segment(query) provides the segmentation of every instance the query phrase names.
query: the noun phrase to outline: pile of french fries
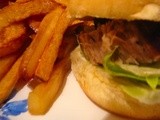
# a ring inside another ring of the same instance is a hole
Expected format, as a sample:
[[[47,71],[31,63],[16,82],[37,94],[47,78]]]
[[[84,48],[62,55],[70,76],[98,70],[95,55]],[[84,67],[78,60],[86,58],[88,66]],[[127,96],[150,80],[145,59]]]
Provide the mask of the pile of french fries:
[[[77,46],[76,37],[74,31],[79,22],[75,24],[75,21],[68,17],[68,13],[65,7],[60,5],[53,0],[18,0],[13,2],[2,0],[0,8],[0,72],[0,104],[2,105],[8,98],[14,89],[18,90],[22,88],[25,84],[32,86],[32,90],[28,96],[28,108],[30,113],[34,115],[42,115],[46,113],[50,108],[54,102],[61,91],[68,74],[70,71],[70,59],[69,57],[72,50]],[[33,88],[32,83],[36,83]]]

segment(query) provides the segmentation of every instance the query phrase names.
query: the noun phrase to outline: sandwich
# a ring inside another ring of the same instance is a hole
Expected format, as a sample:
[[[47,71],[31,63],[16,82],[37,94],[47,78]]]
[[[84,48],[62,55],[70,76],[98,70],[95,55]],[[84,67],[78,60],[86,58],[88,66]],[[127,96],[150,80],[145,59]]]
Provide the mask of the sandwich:
[[[72,70],[78,82],[85,93],[95,104],[112,113],[131,118],[142,119],[160,119],[160,21],[160,1],[158,0],[85,0],[58,0],[61,4],[65,5],[70,13],[71,18],[85,21],[85,24],[82,25],[80,31],[77,35],[79,46],[71,53]]]

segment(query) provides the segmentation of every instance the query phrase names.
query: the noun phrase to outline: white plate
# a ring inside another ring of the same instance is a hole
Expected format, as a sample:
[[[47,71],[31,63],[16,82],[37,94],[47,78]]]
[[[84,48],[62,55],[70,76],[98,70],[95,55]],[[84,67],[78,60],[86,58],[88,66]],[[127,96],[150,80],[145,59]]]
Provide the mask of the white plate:
[[[35,116],[31,115],[27,112],[21,113],[20,115],[14,116],[10,115],[7,117],[11,120],[126,120],[128,119],[118,117],[118,116],[111,114],[105,111],[97,106],[92,102],[90,100],[83,92],[76,80],[72,72],[71,72],[67,80],[63,90],[61,94],[53,105],[49,112],[45,115],[41,116]],[[26,85],[22,90],[17,93],[17,94],[11,101],[23,100],[26,99],[30,90]],[[1,119],[0,117],[0,120],[4,120],[5,119]]]

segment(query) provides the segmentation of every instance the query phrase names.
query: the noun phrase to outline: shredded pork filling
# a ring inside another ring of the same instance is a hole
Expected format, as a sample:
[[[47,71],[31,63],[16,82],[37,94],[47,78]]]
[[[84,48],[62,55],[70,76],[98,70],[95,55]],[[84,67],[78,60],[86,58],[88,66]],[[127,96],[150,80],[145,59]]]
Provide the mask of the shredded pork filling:
[[[118,52],[116,53],[115,58],[116,59],[120,59],[124,62],[123,63],[140,65],[142,64],[144,65],[160,61],[160,23],[151,22],[147,21],[132,21],[130,22],[122,20],[109,20],[104,24],[100,24],[96,27],[92,26],[84,26],[84,30],[80,33],[78,39],[81,47],[87,59],[91,61],[94,64],[102,64],[103,62],[104,56],[114,50],[116,46]]]

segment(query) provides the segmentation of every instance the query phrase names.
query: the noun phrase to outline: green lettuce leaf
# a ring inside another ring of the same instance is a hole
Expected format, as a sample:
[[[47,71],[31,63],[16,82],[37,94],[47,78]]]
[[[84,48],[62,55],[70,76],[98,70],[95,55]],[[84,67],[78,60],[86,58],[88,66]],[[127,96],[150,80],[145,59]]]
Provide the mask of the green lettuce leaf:
[[[155,76],[156,77],[147,77],[146,80],[148,84],[152,89],[156,89],[157,85],[158,85],[159,77]]]
[[[149,104],[153,104],[160,103],[160,89],[152,89],[148,86],[140,84],[136,85],[138,84],[129,83],[131,84],[122,84],[120,85],[123,91],[130,96],[134,98],[143,103]]]
[[[123,77],[130,78],[135,80],[144,82],[148,84],[152,89],[156,89],[157,86],[160,85],[160,68],[154,68],[150,66],[148,67],[144,66],[140,66],[127,64],[123,64],[120,60],[118,61],[112,61],[111,59],[113,55],[116,50],[116,48],[114,51],[109,54],[105,56],[104,60],[104,64],[103,65],[105,70],[111,74],[111,75]]]

